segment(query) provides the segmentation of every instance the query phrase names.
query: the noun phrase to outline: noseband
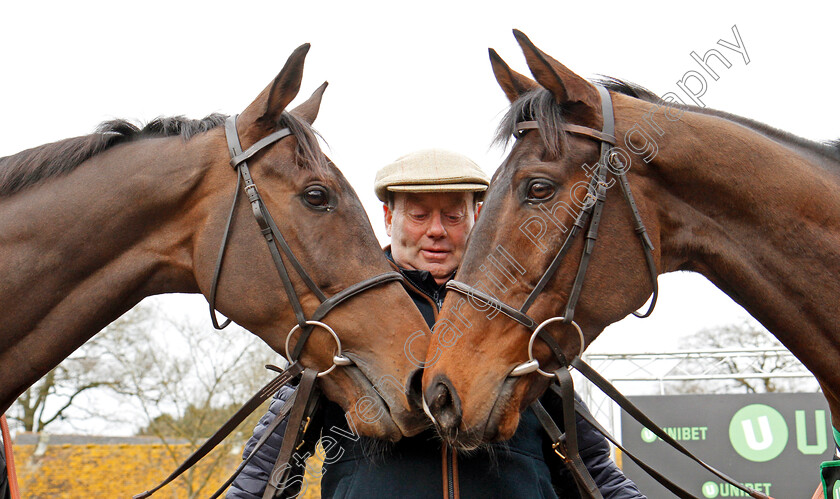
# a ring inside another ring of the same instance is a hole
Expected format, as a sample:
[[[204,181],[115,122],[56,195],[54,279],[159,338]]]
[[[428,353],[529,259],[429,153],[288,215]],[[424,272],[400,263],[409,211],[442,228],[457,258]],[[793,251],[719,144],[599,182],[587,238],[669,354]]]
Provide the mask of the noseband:
[[[337,366],[352,365],[353,361],[342,354],[341,342],[333,329],[321,321],[331,309],[350,297],[382,284],[394,281],[403,281],[402,275],[395,271],[390,271],[356,283],[327,298],[297,259],[276,225],[259,193],[248,168],[247,161],[268,146],[292,134],[289,128],[283,128],[265,137],[243,151],[239,140],[235,115],[226,119],[225,131],[231,159],[230,166],[238,171],[237,184],[215,268],[208,299],[212,324],[219,330],[230,324],[230,318],[220,325],[217,321],[215,313],[216,292],[239,193],[242,185],[250,203],[252,212],[267,243],[275,266],[295,315],[297,323],[286,336],[286,356],[291,364],[297,359],[315,326],[325,328],[337,343],[337,350],[333,358],[333,365],[326,370],[319,373],[319,377],[328,374]],[[309,290],[319,299],[320,303],[310,319],[306,317],[282,256],[281,251]],[[292,336],[299,328],[302,332],[292,351],[289,351],[289,342]]]
[[[653,255],[653,246],[641,218],[627,180],[625,167],[614,147],[616,143],[614,114],[610,95],[607,89],[600,85],[596,85],[601,98],[602,114],[604,123],[601,131],[582,126],[564,123],[558,127],[566,132],[587,137],[600,142],[600,156],[597,166],[597,173],[590,178],[583,206],[560,249],[521,307],[517,309],[490,295],[460,281],[449,280],[446,287],[490,306],[532,331],[528,347],[529,360],[515,367],[508,376],[520,376],[535,371],[549,378],[556,375],[539,369],[539,362],[533,357],[533,344],[537,335],[546,342],[562,365],[569,366],[556,340],[543,329],[548,324],[559,321],[573,325],[580,338],[580,355],[586,346],[582,330],[574,320],[575,308],[579,299],[584,279],[597,238],[598,230],[608,187],[607,179],[609,170],[617,179],[624,197],[630,208],[634,223],[634,230],[641,241],[653,288],[652,299],[648,310],[643,314],[632,312],[638,317],[647,317],[652,313],[658,297],[657,271]],[[563,315],[559,317],[553,317],[539,323],[526,313],[556,272],[578,234],[586,230],[584,247],[579,266]],[[517,123],[516,130],[518,134],[531,129],[540,129],[537,121],[525,121]]]
[[[589,412],[585,407],[575,402],[573,380],[568,370],[573,367],[615,401],[629,414],[663,440],[732,486],[744,491],[752,498],[767,499],[765,495],[747,488],[738,482],[699,459],[682,446],[643,414],[580,358],[585,348],[585,340],[582,330],[574,320],[574,313],[594,246],[608,187],[607,178],[608,170],[618,179],[624,198],[631,210],[635,231],[642,245],[653,288],[650,306],[644,314],[633,312],[638,317],[647,317],[653,312],[658,296],[657,271],[653,255],[653,246],[642,221],[626,178],[626,171],[615,149],[615,125],[610,95],[605,87],[598,85],[604,122],[602,131],[571,124],[563,124],[559,127],[567,132],[592,138],[600,143],[600,156],[597,166],[597,174],[592,176],[587,191],[586,200],[569,233],[551,263],[519,309],[510,306],[490,295],[464,283],[453,280],[447,281],[447,287],[494,308],[531,331],[528,347],[529,360],[513,368],[508,376],[514,377],[536,372],[546,377],[555,378],[557,384],[550,386],[561,398],[564,421],[576,421],[576,412],[615,444],[617,443]],[[527,315],[527,311],[554,275],[576,236],[586,230],[582,256],[563,316],[552,317],[539,323]],[[563,433],[537,399],[530,406],[552,442],[551,447],[566,464],[578,487],[582,497],[601,498],[600,492],[580,456],[575,424],[567,424]],[[557,341],[544,330],[547,325],[560,321],[572,325],[578,333],[581,342],[578,356],[568,363]],[[537,337],[543,338],[561,365],[552,373],[543,371],[533,353],[533,346]],[[679,487],[622,447],[623,452],[659,482],[678,497],[689,498],[695,497]],[[540,129],[536,121],[525,121],[517,124],[517,133],[530,129]]]

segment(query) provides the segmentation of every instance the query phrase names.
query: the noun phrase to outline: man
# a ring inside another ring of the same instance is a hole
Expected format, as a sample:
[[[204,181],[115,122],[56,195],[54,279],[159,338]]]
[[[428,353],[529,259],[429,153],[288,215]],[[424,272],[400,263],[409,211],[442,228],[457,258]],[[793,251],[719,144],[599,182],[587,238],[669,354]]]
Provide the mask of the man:
[[[553,451],[533,412],[525,410],[517,431],[510,441],[494,444],[469,454],[460,454],[442,444],[432,429],[389,446],[377,445],[375,440],[351,437],[339,442],[340,452],[329,451],[321,482],[322,497],[443,498],[503,498],[578,497],[574,481]],[[406,289],[431,327],[446,294],[445,283],[453,277],[462,258],[468,236],[478,215],[480,201],[489,183],[488,177],[475,163],[462,155],[440,150],[424,150],[401,157],[377,173],[374,186],[377,197],[383,202],[384,221],[391,245],[385,248],[386,255],[407,278]],[[580,454],[606,499],[644,498],[634,484],[625,477],[609,457],[609,444],[590,426],[578,418]],[[255,458],[232,485],[227,497],[235,499],[260,499],[279,448],[286,423],[280,425]],[[341,428],[351,435],[342,411],[336,404],[324,402],[320,424],[325,428]],[[247,456],[271,419],[293,390],[281,390],[244,450]],[[541,401],[559,419],[559,401],[549,392]]]
[[[2,445],[0,445],[0,499],[6,499],[11,497],[10,490],[8,472],[6,465],[4,449]]]

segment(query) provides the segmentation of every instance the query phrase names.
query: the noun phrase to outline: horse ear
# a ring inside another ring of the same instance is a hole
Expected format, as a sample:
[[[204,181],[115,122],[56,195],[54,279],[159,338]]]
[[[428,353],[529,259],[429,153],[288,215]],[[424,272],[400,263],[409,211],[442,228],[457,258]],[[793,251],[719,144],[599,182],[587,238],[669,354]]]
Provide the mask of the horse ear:
[[[579,76],[535,46],[525,34],[518,30],[513,30],[514,35],[523,51],[528,65],[537,82],[551,92],[559,104],[574,103],[581,103],[592,109],[600,110],[600,97],[596,88],[583,78]]]
[[[301,85],[305,57],[311,45],[307,43],[297,48],[290,56],[281,70],[270,85],[264,89],[256,99],[241,113],[241,119],[247,122],[260,121],[274,125],[279,121],[281,114],[298,93]]]
[[[507,97],[511,103],[517,100],[519,96],[526,92],[539,86],[535,81],[511,69],[507,63],[500,57],[494,49],[490,48],[489,53],[492,68],[496,79]]]
[[[317,117],[319,110],[323,94],[329,83],[325,81],[322,85],[318,87],[308,99],[290,112],[299,118],[305,121],[311,125]]]

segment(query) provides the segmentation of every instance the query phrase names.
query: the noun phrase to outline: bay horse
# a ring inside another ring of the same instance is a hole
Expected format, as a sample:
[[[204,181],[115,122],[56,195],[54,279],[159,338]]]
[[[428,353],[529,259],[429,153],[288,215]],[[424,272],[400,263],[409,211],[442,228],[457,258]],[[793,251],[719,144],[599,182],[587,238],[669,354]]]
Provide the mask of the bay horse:
[[[529,342],[535,335],[516,312],[529,300],[527,314],[537,325],[546,320],[546,329],[568,359],[574,358],[608,326],[642,307],[651,295],[658,273],[688,270],[704,275],[773,333],[817,378],[829,403],[834,428],[840,428],[840,326],[836,311],[840,293],[840,141],[822,145],[729,113],[665,101],[636,85],[610,80],[599,86],[580,77],[534,45],[522,32],[514,31],[535,81],[514,71],[491,49],[493,73],[512,105],[499,128],[499,139],[519,137],[493,177],[459,270],[444,303],[429,348],[423,380],[424,401],[446,441],[463,448],[512,437],[523,410],[546,390],[550,380],[527,365],[536,363],[549,374],[561,365],[541,337],[533,342],[533,355],[529,357]],[[589,180],[601,166],[601,146],[612,138],[603,136],[605,112],[614,114],[614,143],[623,151],[600,182]],[[584,241],[592,226],[573,227],[578,216],[603,197],[596,238]],[[570,232],[580,230],[547,282],[540,282]],[[624,201],[619,173],[624,175],[636,205]],[[575,282],[583,263],[589,266],[580,288]],[[779,92],[779,105],[790,105],[792,93]],[[580,332],[563,316],[572,310]]]
[[[214,114],[202,120],[160,117],[141,129],[121,119],[105,123],[93,134],[41,146],[0,159],[0,324],[0,414],[9,408],[18,395],[91,337],[146,296],[172,292],[204,294],[215,309],[263,339],[274,350],[283,354],[288,333],[299,321],[292,306],[298,304],[304,317],[310,317],[325,298],[378,275],[393,274],[356,193],[335,165],[322,152],[311,124],[317,116],[326,83],[295,109],[285,110],[299,92],[308,43],[295,50],[276,77],[236,119]],[[391,440],[418,433],[426,424],[424,415],[408,402],[406,387],[415,368],[404,354],[403,345],[410,334],[429,329],[401,284],[390,278],[346,298],[323,318],[337,329],[344,358],[351,360],[320,379],[324,395],[342,406],[360,434]],[[337,340],[316,326],[300,356],[302,365],[325,370],[334,367]],[[245,152],[236,161],[248,160],[251,185],[242,177],[246,195],[233,202],[241,171],[231,167],[230,126]],[[252,211],[257,192],[279,231],[262,230]],[[280,233],[290,250],[277,268],[265,242]],[[286,284],[279,267],[288,264],[304,269],[286,272]]]

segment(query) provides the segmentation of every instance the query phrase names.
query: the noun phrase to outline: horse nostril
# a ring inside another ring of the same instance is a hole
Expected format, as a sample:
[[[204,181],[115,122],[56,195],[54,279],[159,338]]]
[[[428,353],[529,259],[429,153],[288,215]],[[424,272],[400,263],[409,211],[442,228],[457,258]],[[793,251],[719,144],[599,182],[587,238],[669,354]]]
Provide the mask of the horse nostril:
[[[447,407],[451,405],[452,399],[449,392],[448,387],[444,384],[439,382],[435,387],[435,389],[432,400],[431,408],[438,411],[442,410]]]
[[[422,381],[423,369],[417,369],[409,375],[407,388],[406,392],[406,396],[410,406],[414,410],[422,410]]]
[[[429,401],[429,410],[440,429],[446,432],[455,432],[460,425],[462,417],[461,410],[460,401],[450,381],[444,376],[439,376],[426,392],[426,400]]]

